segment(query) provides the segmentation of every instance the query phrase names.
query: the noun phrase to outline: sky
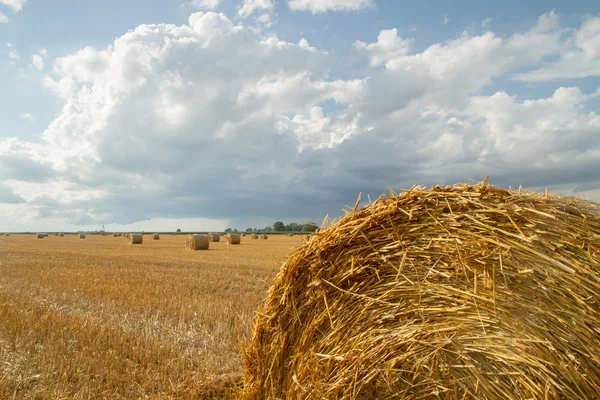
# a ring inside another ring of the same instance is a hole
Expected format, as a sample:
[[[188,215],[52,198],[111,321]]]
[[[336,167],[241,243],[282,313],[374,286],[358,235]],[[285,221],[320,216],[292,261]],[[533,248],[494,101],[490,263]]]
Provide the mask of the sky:
[[[595,0],[570,2],[545,0],[491,2],[427,0],[205,0],[177,1],[0,0],[0,153],[0,231],[62,231],[106,229],[131,231],[210,230],[269,226],[275,221],[320,223],[326,215],[333,219],[362,192],[363,199],[412,186],[478,181],[489,175],[493,185],[567,194],[600,202],[600,4]]]

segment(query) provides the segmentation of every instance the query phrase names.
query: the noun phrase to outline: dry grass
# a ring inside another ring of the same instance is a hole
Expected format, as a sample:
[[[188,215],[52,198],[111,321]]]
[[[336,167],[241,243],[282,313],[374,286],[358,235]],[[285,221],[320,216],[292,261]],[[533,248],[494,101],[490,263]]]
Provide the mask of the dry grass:
[[[419,187],[380,200],[360,210],[351,209],[345,217],[310,237],[290,258],[281,269],[257,318],[252,342],[245,347],[244,399],[357,399],[376,398],[421,399],[599,399],[600,384],[600,205],[570,198],[501,190],[482,183],[475,186],[435,187],[430,190]]]
[[[286,255],[300,244],[300,240],[274,236],[268,241],[245,242],[238,246],[228,246],[223,242],[211,243],[210,251],[192,252],[185,250],[185,236],[165,235],[158,241],[149,240],[136,247],[110,237],[90,235],[83,241],[73,234],[36,241],[35,236],[12,235],[0,238],[0,399],[25,398],[48,399],[84,398],[228,398],[241,379],[241,356],[238,344],[249,336],[251,318]]]

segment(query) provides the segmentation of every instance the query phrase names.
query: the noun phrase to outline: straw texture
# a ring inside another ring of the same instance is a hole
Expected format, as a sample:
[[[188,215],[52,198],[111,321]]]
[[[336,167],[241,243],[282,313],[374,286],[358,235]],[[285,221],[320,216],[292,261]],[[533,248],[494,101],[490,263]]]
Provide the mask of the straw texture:
[[[450,187],[415,187],[398,195],[392,193],[357,211],[358,204],[336,223],[324,227],[290,256],[274,281],[263,307],[257,313],[251,341],[244,346],[244,387],[239,394],[244,399],[348,399],[379,398],[424,399],[593,399],[600,393],[600,204],[565,197],[504,190],[486,184],[487,180],[476,185],[461,184]]]
[[[186,245],[186,250],[209,250],[209,238],[205,235],[197,234],[187,236]]]
[[[43,239],[45,237],[43,233],[37,233],[36,236],[37,239]]]
[[[160,239],[160,235],[158,233],[154,233],[153,236],[153,240],[158,240]]]
[[[143,242],[143,235],[139,234],[130,234],[129,237],[129,243],[132,244],[142,244]]]
[[[227,243],[229,244],[236,245],[241,243],[241,236],[238,234],[228,234],[226,237]]]
[[[209,233],[208,237],[210,242],[219,242],[220,240],[220,235],[217,233]]]

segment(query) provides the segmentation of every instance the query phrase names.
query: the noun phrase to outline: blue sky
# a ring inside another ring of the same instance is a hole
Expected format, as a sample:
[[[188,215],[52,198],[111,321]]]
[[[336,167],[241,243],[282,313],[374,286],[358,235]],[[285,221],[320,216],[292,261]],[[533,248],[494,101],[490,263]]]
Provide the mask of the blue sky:
[[[489,173],[498,185],[518,185],[581,194],[600,201],[600,124],[597,120],[600,95],[600,11],[597,1],[488,1],[276,0],[112,1],[96,2],[78,1],[0,0],[0,95],[0,222],[10,230],[87,228],[99,225],[169,229],[175,223],[218,229],[230,225],[267,225],[276,220],[321,219],[327,213],[335,215],[361,191],[376,196],[389,186],[396,187],[480,179]],[[193,170],[202,170],[204,176],[194,176]]]

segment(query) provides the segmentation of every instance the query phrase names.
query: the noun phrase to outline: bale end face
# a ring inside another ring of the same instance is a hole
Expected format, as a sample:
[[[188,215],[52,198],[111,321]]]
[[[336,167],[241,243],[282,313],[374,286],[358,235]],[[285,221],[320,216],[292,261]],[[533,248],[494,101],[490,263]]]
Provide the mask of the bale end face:
[[[477,185],[457,185],[452,187],[414,188],[399,195],[381,199],[346,216],[316,234],[289,257],[273,283],[266,300],[256,317],[252,340],[244,346],[244,387],[241,398],[328,398],[493,399],[513,398],[584,399],[598,398],[600,391],[600,303],[597,298],[600,286],[600,205],[557,196],[499,190],[485,183]]]

